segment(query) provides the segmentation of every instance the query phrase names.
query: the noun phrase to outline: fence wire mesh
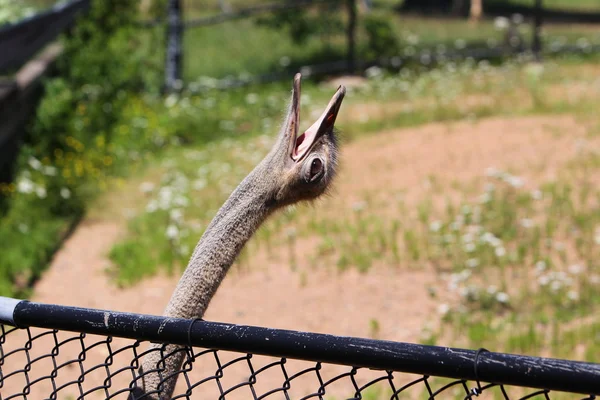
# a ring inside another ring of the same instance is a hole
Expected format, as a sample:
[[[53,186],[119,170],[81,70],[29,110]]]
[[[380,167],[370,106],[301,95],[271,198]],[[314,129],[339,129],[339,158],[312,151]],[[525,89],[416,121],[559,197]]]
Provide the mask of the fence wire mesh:
[[[594,397],[559,392],[469,381],[461,379],[450,379],[365,368],[358,365],[351,367],[318,362],[312,362],[209,349],[182,347],[176,352],[184,352],[186,356],[183,366],[177,373],[179,377],[174,399],[330,399],[398,400],[403,399],[469,399],[477,397],[484,399],[594,399]],[[174,355],[164,353],[164,347],[150,350],[147,342],[115,337],[37,328],[15,328],[0,324],[0,399],[125,399],[129,397],[139,379],[138,369],[144,356],[151,351],[160,351],[163,359]]]

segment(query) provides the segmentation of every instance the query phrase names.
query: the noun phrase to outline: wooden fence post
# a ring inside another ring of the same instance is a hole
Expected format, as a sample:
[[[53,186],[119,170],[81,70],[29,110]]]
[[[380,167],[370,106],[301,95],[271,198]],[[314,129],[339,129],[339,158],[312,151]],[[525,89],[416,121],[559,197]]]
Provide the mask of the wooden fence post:
[[[182,54],[182,36],[183,30],[182,15],[181,0],[169,0],[167,18],[168,18],[167,35],[166,61],[165,68],[165,92],[172,92],[181,89]]]

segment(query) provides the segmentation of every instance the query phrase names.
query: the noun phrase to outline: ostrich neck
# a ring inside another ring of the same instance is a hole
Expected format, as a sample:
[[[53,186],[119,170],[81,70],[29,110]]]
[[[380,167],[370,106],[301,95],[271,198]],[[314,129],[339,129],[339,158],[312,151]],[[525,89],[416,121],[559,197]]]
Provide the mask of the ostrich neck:
[[[246,243],[272,210],[269,204],[269,192],[264,184],[265,174],[259,166],[247,176],[231,195],[208,226],[196,247],[186,269],[177,286],[165,311],[165,316],[184,318],[201,318],[220,284],[241,250]]]

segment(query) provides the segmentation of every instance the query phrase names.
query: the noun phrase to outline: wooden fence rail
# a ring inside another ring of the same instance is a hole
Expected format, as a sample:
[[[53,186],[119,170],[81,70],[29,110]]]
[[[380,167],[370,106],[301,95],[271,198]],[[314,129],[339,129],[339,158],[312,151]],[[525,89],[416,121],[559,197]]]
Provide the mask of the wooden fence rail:
[[[9,24],[0,28],[0,72],[17,71],[7,78],[0,79],[0,182],[10,181],[12,177],[12,166],[17,155],[19,144],[22,138],[26,123],[34,113],[42,91],[41,78],[49,72],[56,59],[62,52],[62,48],[58,43],[51,44],[59,34],[65,31],[73,24],[76,17],[79,13],[87,11],[90,5],[90,0],[73,0],[57,4],[48,10],[32,16],[14,24]]]
[[[48,10],[34,15],[17,23],[0,27],[0,72],[20,67],[36,53],[71,26],[77,14],[88,9],[90,4],[90,0],[74,0],[67,3],[59,3]]]

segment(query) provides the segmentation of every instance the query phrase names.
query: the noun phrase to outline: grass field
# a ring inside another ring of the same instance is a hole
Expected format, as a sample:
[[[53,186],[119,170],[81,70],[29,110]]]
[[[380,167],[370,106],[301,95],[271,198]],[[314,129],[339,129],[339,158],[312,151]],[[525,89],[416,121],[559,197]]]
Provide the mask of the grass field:
[[[223,78],[229,76],[241,76],[267,73],[297,68],[301,66],[344,59],[347,45],[343,33],[327,37],[313,36],[307,42],[300,45],[294,44],[287,34],[256,25],[253,19],[244,19],[212,26],[188,29],[184,34],[184,81],[191,82],[207,77]],[[485,46],[498,46],[504,43],[504,31],[498,28],[496,22],[488,19],[474,25],[467,20],[455,19],[419,18],[400,14],[390,8],[381,7],[368,14],[387,20],[399,44],[398,55],[412,55],[424,50],[437,52],[459,50],[475,42]],[[600,43],[600,35],[595,27],[580,25],[549,24],[544,26],[543,36],[546,49],[552,49],[568,44],[577,44],[584,46]],[[359,23],[358,36],[358,50],[359,58],[365,58],[368,51],[367,38],[364,30]],[[526,43],[530,42],[532,36],[531,25],[526,21],[519,30]],[[333,13],[338,18],[344,21],[345,13]]]

